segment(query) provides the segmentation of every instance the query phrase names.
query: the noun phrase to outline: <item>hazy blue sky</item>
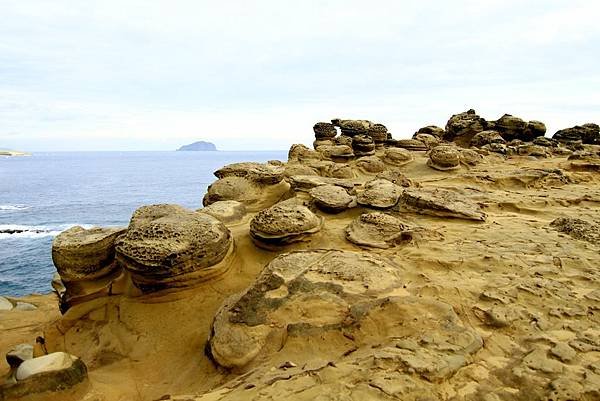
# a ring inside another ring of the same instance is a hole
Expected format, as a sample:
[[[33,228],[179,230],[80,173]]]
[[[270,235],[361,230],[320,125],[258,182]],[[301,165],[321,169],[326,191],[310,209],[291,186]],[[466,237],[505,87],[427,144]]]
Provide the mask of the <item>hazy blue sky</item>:
[[[495,119],[505,112],[546,122],[550,134],[560,128],[600,119],[600,3],[596,1],[509,0],[417,1],[160,1],[56,1],[0,0],[0,146],[28,150],[169,150],[196,140],[211,140],[222,149],[287,149],[291,143],[312,143],[312,123],[333,118],[365,118],[384,123],[396,137],[408,137],[421,126],[431,124],[444,125],[450,115],[473,107],[487,119]]]

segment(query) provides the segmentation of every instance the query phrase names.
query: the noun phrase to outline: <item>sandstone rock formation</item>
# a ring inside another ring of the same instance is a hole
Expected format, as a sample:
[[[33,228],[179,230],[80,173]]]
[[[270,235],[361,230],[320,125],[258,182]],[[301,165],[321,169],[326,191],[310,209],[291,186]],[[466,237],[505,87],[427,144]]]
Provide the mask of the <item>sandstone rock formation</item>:
[[[255,182],[265,184],[277,184],[283,179],[284,167],[270,164],[264,164],[252,162],[244,162],[242,163],[235,163],[225,166],[214,172],[214,174],[217,178],[236,177],[240,177],[247,178]]]
[[[475,110],[471,109],[465,112],[453,115],[447,122],[443,139],[448,141],[452,141],[463,147],[468,147],[473,137],[477,134],[487,129],[488,125],[485,119],[476,114]]]
[[[419,213],[442,217],[452,217],[472,220],[483,221],[486,219],[486,215],[478,205],[459,195],[450,191],[437,188],[436,189],[426,188],[418,189],[405,189],[402,193],[401,199],[402,207]]]
[[[217,219],[207,214],[195,212],[176,205],[163,204],[142,207],[135,211],[125,234],[118,238],[116,245],[116,258],[132,276],[133,283],[140,289],[145,292],[166,288],[185,286],[191,281],[205,280],[223,273],[226,266],[220,263],[231,250],[233,243],[230,231]]]
[[[230,200],[228,201],[218,201],[198,210],[198,212],[207,214],[212,216],[216,218],[224,223],[231,223],[240,221],[246,213],[246,208],[244,204],[237,201]]]
[[[555,133],[552,138],[562,143],[571,144],[581,143],[588,144],[600,145],[600,128],[597,124],[589,123],[560,130]]]
[[[346,230],[346,238],[351,242],[360,246],[378,248],[388,248],[408,239],[407,227],[402,221],[397,218],[387,214],[379,212],[373,212],[371,213],[364,213],[350,223]]]
[[[390,208],[396,205],[400,196],[402,191],[400,187],[393,183],[385,179],[375,179],[365,183],[363,190],[358,193],[357,202],[364,206],[380,209]]]
[[[451,146],[444,145],[440,145],[432,149],[429,155],[429,160],[427,161],[427,165],[437,170],[443,171],[452,170],[456,169],[460,167],[460,153],[455,147]]]
[[[326,212],[333,213],[338,213],[356,205],[356,198],[348,194],[347,190],[339,186],[328,184],[324,185],[318,186],[310,190],[310,194],[318,208]]]

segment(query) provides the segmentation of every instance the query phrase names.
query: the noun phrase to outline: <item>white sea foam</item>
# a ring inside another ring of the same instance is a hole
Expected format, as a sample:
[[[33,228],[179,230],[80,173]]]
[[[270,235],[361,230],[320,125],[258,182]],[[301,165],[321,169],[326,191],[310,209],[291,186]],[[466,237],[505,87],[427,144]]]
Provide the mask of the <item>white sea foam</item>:
[[[20,204],[9,204],[5,205],[0,205],[0,212],[3,211],[9,212],[10,211],[16,211],[29,209],[29,206]]]
[[[80,226],[87,229],[95,226],[94,225],[84,224],[65,224],[53,226],[35,226],[12,224],[0,224],[0,240],[4,239],[21,238],[32,238],[53,237],[65,230],[75,226]],[[19,231],[14,233],[4,232],[2,231],[14,231]]]

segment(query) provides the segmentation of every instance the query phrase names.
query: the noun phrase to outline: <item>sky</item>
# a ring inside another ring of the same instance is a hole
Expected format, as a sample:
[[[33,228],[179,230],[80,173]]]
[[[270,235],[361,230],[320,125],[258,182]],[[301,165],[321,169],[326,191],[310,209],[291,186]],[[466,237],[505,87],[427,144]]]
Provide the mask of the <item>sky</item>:
[[[421,126],[433,124],[443,127],[450,116],[473,107],[484,119],[495,119],[506,113],[546,122],[549,136],[561,128],[600,120],[600,2],[571,0],[353,1],[293,1],[112,0],[92,1],[0,0],[0,147],[31,151],[125,150],[171,150],[196,140],[209,140],[223,150],[287,150],[292,143],[313,143],[312,124],[334,118],[367,119],[385,124],[395,138],[408,138]]]

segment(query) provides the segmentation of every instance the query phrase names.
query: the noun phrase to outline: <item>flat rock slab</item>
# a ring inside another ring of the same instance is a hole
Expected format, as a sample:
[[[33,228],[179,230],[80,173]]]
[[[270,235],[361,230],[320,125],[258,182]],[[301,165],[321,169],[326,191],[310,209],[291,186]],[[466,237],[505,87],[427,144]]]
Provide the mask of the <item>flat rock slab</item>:
[[[407,230],[407,226],[402,223],[402,221],[395,217],[381,212],[375,212],[371,213],[365,213],[352,221],[345,231],[347,239],[351,242],[360,246],[379,248],[389,248],[400,243],[403,239],[403,235]]]
[[[442,217],[450,217],[480,221],[485,221],[486,215],[477,204],[451,191],[440,189],[432,189],[426,188],[414,189],[410,188],[403,191],[400,201],[401,207],[418,213]]]

